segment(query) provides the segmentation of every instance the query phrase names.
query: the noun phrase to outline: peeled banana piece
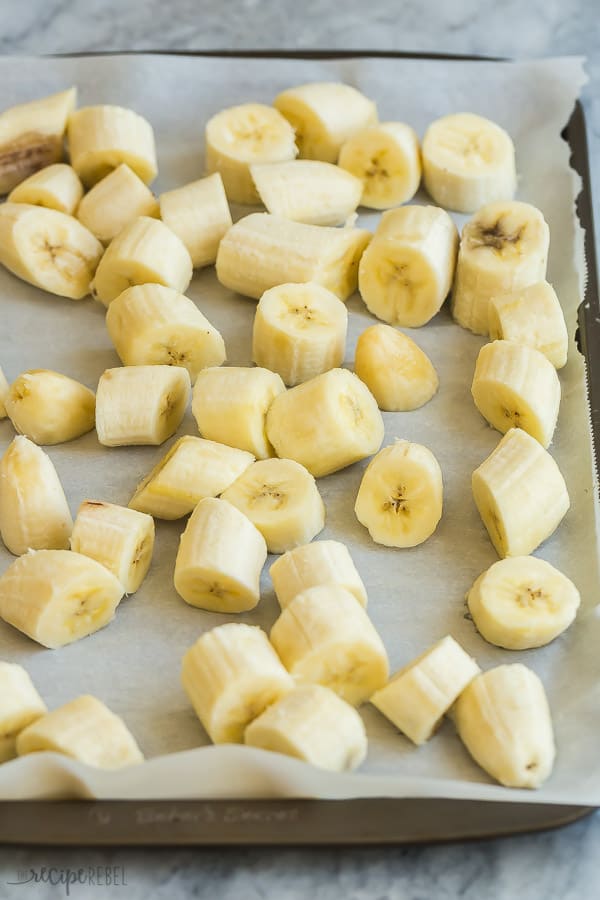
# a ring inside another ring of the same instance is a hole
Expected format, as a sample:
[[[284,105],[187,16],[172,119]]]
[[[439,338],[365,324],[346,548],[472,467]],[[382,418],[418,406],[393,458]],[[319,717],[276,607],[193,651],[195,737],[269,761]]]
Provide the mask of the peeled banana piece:
[[[313,160],[293,160],[280,163],[265,163],[251,166],[250,171],[260,199],[269,213],[294,221],[315,225],[332,226],[345,224],[355,211],[361,200],[362,182],[351,173],[330,163]]]
[[[491,340],[507,340],[530,347],[544,354],[557,370],[566,364],[568,352],[568,334],[564,316],[560,302],[552,286],[547,281],[541,281],[514,292],[491,297],[489,301],[488,312],[489,335]]]
[[[28,673],[22,666],[0,660],[0,763],[7,761],[17,756],[16,745],[16,738],[22,730],[47,712],[46,706],[36,689]]]
[[[269,571],[280,608],[285,609],[297,595],[310,588],[324,585],[341,587],[353,595],[363,608],[367,606],[367,593],[363,582],[345,545],[335,540],[323,540],[309,543],[286,552],[272,564]]]
[[[157,175],[157,166],[154,136],[151,124],[132,110],[117,106],[99,105],[80,108],[70,116],[68,126],[68,139],[71,164],[85,185],[90,188],[124,162],[148,185]]]
[[[9,384],[1,368],[0,369],[0,420],[6,418],[8,414],[6,410],[5,403],[6,398],[9,391]]]
[[[412,339],[389,325],[379,324],[368,327],[359,337],[356,346],[354,368],[356,374],[367,386],[375,398],[380,409],[386,411],[407,411],[417,409],[429,401],[437,391],[439,382],[436,370],[427,356]]]
[[[95,393],[75,380],[52,370],[38,369],[22,373],[11,385],[5,401],[6,410],[17,432],[40,445],[53,445],[72,440],[92,430],[95,423]]]
[[[77,209],[77,217],[103,244],[107,244],[128,225],[141,216],[154,217],[158,215],[159,207],[155,196],[142,179],[126,164],[122,163],[99,181],[85,194]]]
[[[69,165],[61,163],[56,163],[40,170],[31,175],[15,187],[6,199],[10,202],[18,202],[50,208],[69,215],[74,215],[76,210],[83,195],[83,186],[74,169]]]
[[[388,209],[410,201],[418,190],[421,178],[421,162],[418,138],[414,130],[408,125],[398,122],[386,122],[370,126],[358,132],[341,146],[338,165],[360,179],[362,183],[361,205],[373,209]]]
[[[189,252],[194,268],[212,265],[216,260],[219,244],[225,233],[232,226],[232,219],[221,175],[217,172],[209,176],[178,188],[162,193],[159,198],[161,219],[181,240]]]

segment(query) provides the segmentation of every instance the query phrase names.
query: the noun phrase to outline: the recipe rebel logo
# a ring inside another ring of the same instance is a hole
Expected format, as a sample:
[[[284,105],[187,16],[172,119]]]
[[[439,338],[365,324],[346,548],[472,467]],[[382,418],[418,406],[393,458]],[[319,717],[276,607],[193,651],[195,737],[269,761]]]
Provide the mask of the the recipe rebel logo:
[[[15,879],[5,882],[13,886],[21,885],[46,884],[56,887],[63,887],[66,896],[70,896],[72,888],[76,886],[111,887],[124,887],[128,884],[124,867],[120,866],[91,866],[75,868],[48,867],[30,868],[17,871]]]

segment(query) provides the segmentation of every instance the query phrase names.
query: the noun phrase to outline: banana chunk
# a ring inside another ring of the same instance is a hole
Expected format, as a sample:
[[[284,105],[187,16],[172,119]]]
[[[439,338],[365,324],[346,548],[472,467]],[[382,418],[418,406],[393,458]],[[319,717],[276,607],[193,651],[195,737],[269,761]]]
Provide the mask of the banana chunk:
[[[153,129],[148,121],[133,111],[119,106],[100,105],[80,108],[70,116],[68,126],[68,138],[71,163],[85,185],[91,187],[123,163],[127,164],[146,184],[150,183],[157,175],[157,164]]]
[[[340,772],[356,769],[367,756],[367,735],[361,718],[355,709],[330,690],[320,685],[305,685],[287,694],[270,706],[245,729],[244,744],[294,757],[326,770]]]
[[[388,209],[410,201],[418,190],[421,178],[421,162],[418,138],[414,130],[408,125],[398,122],[386,122],[368,127],[358,132],[342,145],[339,156],[339,166],[359,178],[362,184],[361,205],[374,209]]]
[[[51,370],[37,369],[22,373],[11,385],[5,401],[6,410],[17,432],[42,445],[54,445],[72,440],[92,430],[95,423],[95,393],[72,378]]]
[[[103,501],[86,500],[80,505],[71,536],[71,550],[95,560],[116,576],[127,594],[136,593],[149,569],[153,553],[155,534],[154,521],[150,515]]]
[[[111,242],[99,264],[91,288],[94,296],[108,307],[114,299],[131,286],[152,283],[167,286],[183,294],[187,288],[193,275],[192,263],[187,249],[178,237],[161,221],[145,216],[140,216],[126,226]]]
[[[451,302],[452,316],[461,326],[478,334],[488,335],[490,298],[519,290],[544,279],[546,275],[549,241],[549,229],[540,210],[527,203],[513,201],[492,203],[483,207],[467,222],[462,231]]]
[[[55,549],[66,549],[69,545],[69,539],[73,524],[68,504],[57,472],[46,453],[23,435],[13,439],[0,461],[0,534],[5,545],[10,552],[18,556],[30,550]]]
[[[265,538],[268,553],[283,553],[310,541],[325,527],[325,508],[313,476],[301,465],[289,459],[268,459],[252,463],[222,494],[222,499],[228,501],[248,517]]]
[[[250,172],[251,164],[278,162],[294,159],[297,153],[294,138],[294,130],[280,113],[272,107],[256,103],[248,103],[223,110],[211,118],[205,126],[205,160],[207,172],[211,173],[220,172],[229,201],[242,204],[258,204],[260,200]]]
[[[506,558],[495,563],[479,576],[467,594],[468,607],[478,631],[490,643],[509,650],[522,650],[543,646],[551,642],[570,626],[575,617],[580,604],[580,595],[574,584],[563,574],[544,560],[529,556]]]
[[[393,675],[388,684],[373,695],[369,701],[416,745],[421,745],[431,738],[444,716],[461,693],[480,671],[479,666],[449,634]]]
[[[279,457],[292,459],[304,466],[316,478],[332,473],[376,452],[381,445],[384,435],[383,421],[375,400],[367,388],[357,376],[344,369],[333,369],[275,397],[267,413],[267,436]]]
[[[56,210],[24,203],[7,203],[0,204],[0,263],[20,279],[52,294],[76,300],[84,297],[90,293],[92,279],[103,252],[102,244],[76,219]]]
[[[19,755],[47,751],[62,754],[91,766],[109,769],[116,769],[143,762],[143,756],[135,740],[122,719],[109,710],[101,701],[90,695],[83,695],[44,715],[20,733],[17,739],[17,751]]]
[[[531,347],[544,354],[557,370],[561,368],[567,363],[568,347],[568,334],[564,316],[560,302],[552,286],[547,281],[541,281],[515,292],[491,297],[489,301],[488,312],[489,335],[491,340],[505,340]]]
[[[182,240],[190,255],[194,269],[215,264],[219,243],[232,224],[232,219],[221,175],[217,172],[209,176],[183,186],[161,194],[159,198],[161,219]]]
[[[419,327],[427,323],[440,309],[450,290],[454,273],[458,241],[457,229],[449,215],[444,210],[431,206],[406,206],[383,213],[373,240],[362,255],[359,266],[359,288],[361,296],[370,312],[386,322],[406,327]]]
[[[67,90],[36,100],[14,106],[4,111],[0,116],[0,195],[6,194],[22,181],[35,172],[53,163],[59,162],[63,157],[63,141],[69,115],[75,106],[77,90],[73,87]]]
[[[492,453],[474,472],[472,478],[473,497],[489,536],[500,557],[527,556],[555,531],[569,508],[570,503],[566,484],[557,464],[540,443],[520,428],[512,428],[506,433]]]
[[[179,366],[152,365],[148,366],[130,366],[105,370],[99,381],[96,396],[96,429],[99,442],[105,446],[148,445],[160,445],[175,433],[185,414],[190,394],[190,382],[188,370]]]
[[[0,618],[43,646],[54,649],[64,646],[94,633],[108,624],[114,617],[116,609],[124,593],[123,584],[102,565],[89,557],[69,550],[40,550],[28,552],[14,561],[0,578]]]
[[[376,105],[355,88],[347,84],[331,82],[317,82],[302,85],[285,90],[275,98],[274,105],[293,126],[300,157],[332,163],[336,163],[342,146],[350,137],[363,128],[378,121]]]
[[[436,370],[427,356],[412,339],[388,325],[380,324],[368,327],[359,337],[356,346],[354,367],[356,375],[365,383],[375,398],[380,409],[386,411],[407,411],[417,409],[429,401],[437,391],[439,382]]]
[[[353,595],[340,586],[324,585],[310,588],[299,594],[282,611],[270,633],[271,642],[286,667],[298,684],[320,684],[329,688],[353,706],[360,705],[385,684],[388,677],[388,659],[383,643],[364,609]]]
[[[363,607],[367,607],[367,592],[346,545],[334,540],[321,540],[299,547],[286,552],[272,564],[269,571],[278,602],[282,610],[286,608],[296,596],[309,588],[320,586],[339,586],[352,594]]]
[[[241,219],[232,226],[221,241],[216,262],[217,277],[224,287],[257,300],[269,289],[285,283],[317,282],[344,301],[356,291],[358,280],[358,263],[371,237],[370,232],[355,228],[337,228],[303,224],[265,213],[254,213]]]
[[[228,623],[204,633],[183,656],[181,679],[185,690],[204,728],[214,743],[243,743],[245,728],[269,706],[294,689],[294,682],[277,656],[266,635],[259,627],[238,623]]]
[[[442,515],[443,501],[443,487],[441,470],[433,453],[425,446],[404,440],[398,440],[393,444],[383,449],[372,459],[364,473],[355,502],[355,513],[359,522],[367,528],[371,537],[375,542],[386,546],[404,548],[417,546],[427,540],[435,531]]]
[[[174,365],[186,368],[193,383],[201,369],[211,366],[219,366],[227,359],[223,338],[189,298],[173,289],[159,284],[141,284],[126,289],[110,304],[106,316],[107,329],[119,356],[125,366],[144,365]]]
[[[190,605],[217,612],[235,613],[252,609],[258,604],[260,597],[260,576],[267,554],[266,544],[262,535],[249,519],[234,506],[223,499],[205,498],[199,502],[189,520],[181,538],[175,565],[174,582],[178,594]]]
[[[514,427],[520,427],[547,448],[552,440],[558,416],[561,396],[561,389],[556,369],[544,355],[535,349],[508,341],[502,340],[484,345],[479,353],[471,390],[476,407],[492,427],[503,433]]]
[[[521,664],[499,666],[475,677],[459,697],[454,707],[453,716],[459,736],[475,761],[490,775],[506,787],[537,788],[548,778],[552,771],[555,755],[555,746],[550,711],[542,682],[534,672]]]
[[[266,163],[251,166],[250,172],[260,198],[269,213],[291,220],[313,225],[332,226],[344,224],[355,211],[361,200],[362,182],[352,174],[330,163],[313,160],[293,160],[282,163]]]
[[[202,437],[249,452],[259,460],[275,455],[266,433],[266,416],[274,398],[285,391],[285,386],[279,375],[263,368],[228,367],[224,368],[212,367],[200,371],[195,384],[192,399],[192,411]]]
[[[130,508],[161,519],[174,520],[189,514],[202,499],[219,495],[235,481],[255,460],[251,453],[197,437],[186,435],[178,440],[138,486],[129,504]]]
[[[256,364],[278,373],[286,385],[293,386],[341,365],[344,359],[348,320],[347,309],[337,296],[318,284],[308,283],[304,284],[283,284],[270,289],[261,297],[256,310],[253,329],[252,358]]]
[[[18,202],[50,208],[73,216],[83,195],[83,186],[75,170],[69,165],[61,163],[56,163],[40,170],[31,175],[14,188],[7,198],[9,202]]]
[[[19,665],[0,661],[0,764],[17,756],[16,745],[16,738],[22,730],[47,712],[46,706],[36,689],[27,671]]]
[[[77,217],[103,244],[107,244],[128,225],[141,216],[157,217],[159,209],[156,197],[141,178],[123,162],[94,185],[81,201],[77,210]]]
[[[9,384],[1,368],[0,369],[0,420],[6,418],[8,414],[6,410],[5,403],[9,390]]]

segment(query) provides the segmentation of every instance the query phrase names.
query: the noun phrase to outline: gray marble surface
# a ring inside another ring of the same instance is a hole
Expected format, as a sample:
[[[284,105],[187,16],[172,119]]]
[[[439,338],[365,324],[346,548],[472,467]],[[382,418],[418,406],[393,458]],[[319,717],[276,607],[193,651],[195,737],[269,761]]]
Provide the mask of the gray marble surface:
[[[344,0],[336,3],[328,0],[7,0],[0,0],[0,52],[6,54],[128,49],[285,48],[395,49],[507,56],[586,54],[590,79],[583,96],[588,122],[597,222],[600,209],[600,0],[456,0],[452,4],[437,0]],[[596,866],[600,841],[600,816],[595,815],[558,831],[486,842],[427,847],[350,849],[115,850],[0,848],[0,899],[65,897],[65,889],[42,884],[10,885],[24,869],[50,867],[123,866],[127,886],[72,886],[72,897],[180,898],[197,897],[224,900],[296,900],[318,892],[319,900],[445,900],[461,897],[467,900],[592,900],[600,896]]]

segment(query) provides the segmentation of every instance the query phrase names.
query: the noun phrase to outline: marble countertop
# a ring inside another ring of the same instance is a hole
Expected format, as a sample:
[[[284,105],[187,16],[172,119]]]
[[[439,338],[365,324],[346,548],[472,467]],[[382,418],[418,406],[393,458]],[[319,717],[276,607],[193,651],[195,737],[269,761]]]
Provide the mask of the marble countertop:
[[[589,134],[596,219],[600,223],[600,171],[593,172],[600,158],[600,0],[565,0],[561,4],[544,0],[457,0],[451,4],[438,0],[389,0],[329,2],[322,0],[169,0],[0,0],[0,54],[16,54],[129,49],[293,48],[394,49],[520,57],[574,54],[587,56],[590,81],[583,94]],[[322,900],[449,900],[460,897],[469,900],[590,900],[597,897],[597,850],[600,840],[600,816],[596,814],[558,831],[482,842],[425,847],[303,849],[118,849],[0,848],[0,899],[64,897],[65,889],[42,883],[14,886],[19,872],[43,868],[120,867],[127,886],[77,885],[71,888],[71,897],[183,898],[196,897],[224,900],[298,900],[317,892]]]

